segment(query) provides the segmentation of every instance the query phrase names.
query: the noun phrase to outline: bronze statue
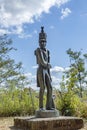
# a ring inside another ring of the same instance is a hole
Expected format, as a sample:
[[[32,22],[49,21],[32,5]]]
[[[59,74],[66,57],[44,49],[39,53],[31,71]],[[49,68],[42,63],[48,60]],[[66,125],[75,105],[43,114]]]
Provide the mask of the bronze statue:
[[[40,48],[39,46],[35,51],[36,58],[38,66],[37,73],[37,87],[40,87],[39,98],[39,107],[42,111],[43,109],[43,101],[44,91],[46,87],[47,89],[47,98],[46,105],[46,109],[49,110],[55,109],[55,108],[52,96],[52,86],[51,81],[52,83],[50,72],[51,65],[50,64],[50,54],[49,50],[46,49],[46,37],[47,37],[45,32],[44,31],[44,27],[41,27],[41,32],[39,34],[39,44]]]

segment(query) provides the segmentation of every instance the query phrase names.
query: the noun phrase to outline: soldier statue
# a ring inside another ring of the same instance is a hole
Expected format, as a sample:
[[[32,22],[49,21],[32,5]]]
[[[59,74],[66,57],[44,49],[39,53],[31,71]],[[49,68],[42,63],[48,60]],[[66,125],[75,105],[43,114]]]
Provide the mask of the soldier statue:
[[[51,65],[50,64],[50,54],[49,50],[46,49],[46,40],[47,36],[45,32],[44,31],[44,27],[41,27],[41,32],[39,34],[39,46],[35,51],[36,58],[38,66],[37,71],[37,87],[40,87],[39,96],[39,109],[42,110],[44,109],[43,104],[43,99],[45,88],[47,88],[47,93],[46,106],[46,110],[51,110],[55,109],[55,107],[52,96],[52,84],[51,84],[52,82],[50,72]]]

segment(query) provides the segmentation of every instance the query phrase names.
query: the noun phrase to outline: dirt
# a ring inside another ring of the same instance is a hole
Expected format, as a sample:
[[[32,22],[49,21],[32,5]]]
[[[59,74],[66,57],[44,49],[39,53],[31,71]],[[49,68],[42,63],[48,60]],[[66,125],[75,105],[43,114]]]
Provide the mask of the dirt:
[[[0,120],[0,130],[22,130],[18,128],[18,129],[14,127],[14,118],[12,117],[5,117],[7,118],[1,117]]]
[[[22,130],[18,128],[15,128],[14,126],[14,118],[12,117],[6,117],[8,118],[3,117],[3,119],[1,116],[0,121],[0,130]],[[84,121],[84,128],[80,129],[81,130],[87,130],[87,121]]]

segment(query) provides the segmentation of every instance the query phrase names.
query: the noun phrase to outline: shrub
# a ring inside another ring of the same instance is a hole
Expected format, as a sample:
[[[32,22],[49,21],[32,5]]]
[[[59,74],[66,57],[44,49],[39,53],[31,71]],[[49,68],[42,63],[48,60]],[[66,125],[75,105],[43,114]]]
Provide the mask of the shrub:
[[[32,100],[31,97],[29,94],[29,90],[27,88],[27,91],[17,89],[13,91],[9,91],[5,90],[0,96],[0,116],[9,116],[24,115],[33,115],[35,113],[35,109],[38,107],[38,103],[36,98],[35,97],[35,92],[32,93]],[[33,104],[32,102],[33,100]]]
[[[77,96],[71,91],[67,92],[66,92],[60,95],[57,99],[56,106],[59,111],[60,109],[61,114],[67,116],[72,116],[76,114],[76,111],[80,103],[80,99],[77,97],[79,96]]]

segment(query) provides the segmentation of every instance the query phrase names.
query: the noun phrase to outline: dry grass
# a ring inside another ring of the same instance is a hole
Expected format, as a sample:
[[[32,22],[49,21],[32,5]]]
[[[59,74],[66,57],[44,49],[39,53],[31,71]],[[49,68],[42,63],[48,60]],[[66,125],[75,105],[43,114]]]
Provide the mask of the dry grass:
[[[0,120],[0,130],[22,130],[18,128],[18,129],[14,127],[14,118],[12,117],[5,117],[7,118],[1,117]]]
[[[18,128],[16,128],[14,126],[14,118],[12,117],[2,118],[1,116],[0,121],[0,130],[22,130]],[[84,128],[80,129],[81,130],[87,130],[87,122],[85,121],[84,125],[85,123]]]

